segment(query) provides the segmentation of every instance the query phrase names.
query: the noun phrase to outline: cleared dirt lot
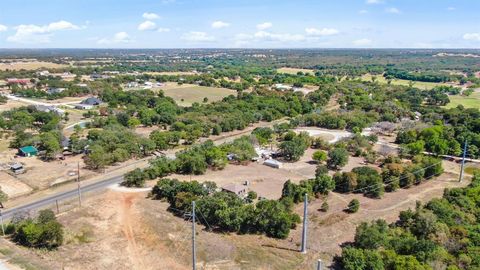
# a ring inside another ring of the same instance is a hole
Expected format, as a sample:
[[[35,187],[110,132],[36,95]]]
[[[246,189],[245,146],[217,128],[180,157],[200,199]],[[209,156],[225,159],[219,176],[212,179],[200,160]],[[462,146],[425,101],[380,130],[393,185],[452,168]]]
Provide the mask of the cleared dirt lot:
[[[16,108],[28,105],[20,101],[12,100],[7,100],[7,103],[3,104],[0,105],[0,112],[7,111]]]
[[[245,180],[250,182],[249,188],[257,192],[259,196],[265,197],[271,199],[278,199],[281,195],[283,183],[290,179],[296,183],[305,178],[305,177],[289,171],[281,169],[276,169],[257,163],[251,163],[248,165],[228,165],[224,170],[214,171],[209,171],[204,175],[196,176],[174,175],[168,177],[187,181],[192,180],[196,180],[200,182],[209,181],[215,181],[219,187],[232,183],[243,184]]]

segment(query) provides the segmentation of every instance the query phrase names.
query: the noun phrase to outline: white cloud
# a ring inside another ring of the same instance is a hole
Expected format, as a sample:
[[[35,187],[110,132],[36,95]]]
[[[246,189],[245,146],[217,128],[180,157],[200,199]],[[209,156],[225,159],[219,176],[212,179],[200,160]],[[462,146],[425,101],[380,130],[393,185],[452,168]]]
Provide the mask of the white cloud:
[[[463,39],[466,40],[480,41],[480,33],[467,33],[463,35]]]
[[[336,29],[332,28],[324,28],[320,29],[314,28],[306,28],[305,31],[309,36],[326,36],[335,35],[339,33],[340,32]]]
[[[394,7],[390,7],[392,8],[387,8],[385,11],[388,13],[396,14],[400,14],[401,12],[400,10]]]
[[[269,41],[290,42],[296,42],[305,40],[305,36],[303,35],[297,34],[281,33],[283,34],[272,33],[264,31],[259,31],[254,34],[254,38],[261,40]]]
[[[385,2],[382,0],[366,0],[366,4],[381,4]]]
[[[211,36],[204,32],[195,31],[191,31],[187,33],[184,33],[181,37],[181,39],[191,42],[211,42],[215,40],[216,39],[212,36]]]
[[[359,13],[360,14],[366,14],[369,12],[367,10],[363,9],[364,10],[360,10]]]
[[[81,29],[82,28],[67,21],[62,20],[57,22],[53,22],[47,25],[36,25],[32,24],[28,25],[19,25],[14,28],[16,32],[13,36],[9,36],[6,40],[10,42],[27,43],[49,43],[53,33],[58,31],[75,30]]]
[[[165,28],[159,27],[157,30],[157,32],[163,33],[166,32],[170,32],[170,29],[169,28]]]
[[[160,18],[160,16],[159,15],[155,13],[150,13],[147,12],[143,13],[142,17],[147,20],[155,20]]]
[[[372,44],[372,41],[370,39],[364,38],[362,39],[360,39],[353,41],[353,45],[358,46],[367,46]]]
[[[447,10],[449,11],[453,11],[457,9],[454,7],[448,7]]]
[[[4,25],[0,24],[0,32],[3,32],[8,30],[8,27]]]
[[[138,24],[138,30],[140,31],[155,30],[156,28],[157,27],[155,22],[149,21],[144,21],[146,22],[142,22],[139,26]]]
[[[265,30],[270,28],[274,25],[270,22],[266,22],[259,24],[256,26],[258,30]]]
[[[128,43],[132,42],[132,40],[128,34],[129,33],[123,32],[118,32],[111,38],[105,38],[98,40],[98,44],[111,44]]]
[[[230,26],[230,23],[225,22],[221,21],[216,21],[211,24],[211,26],[212,28],[217,29],[228,27]]]
[[[240,33],[241,34],[236,34],[233,40],[234,40],[236,48],[237,47],[241,47],[249,44],[254,38],[253,36],[248,34]]]
[[[162,0],[162,4],[171,4],[176,2],[176,0]]]

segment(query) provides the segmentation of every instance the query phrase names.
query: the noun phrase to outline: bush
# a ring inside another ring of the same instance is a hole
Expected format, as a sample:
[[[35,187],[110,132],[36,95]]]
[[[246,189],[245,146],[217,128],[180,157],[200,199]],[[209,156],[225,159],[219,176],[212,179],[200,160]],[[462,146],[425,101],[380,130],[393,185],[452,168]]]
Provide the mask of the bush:
[[[350,213],[355,213],[359,210],[360,204],[358,200],[356,199],[352,199],[348,205],[348,208],[345,210]]]
[[[36,219],[28,218],[28,217],[12,221],[12,223],[7,226],[8,230],[7,231],[12,234],[12,240],[17,243],[24,246],[38,248],[44,248],[51,249],[56,248],[63,243],[63,236],[64,234],[63,227],[57,220],[52,210],[42,210]]]
[[[347,150],[343,148],[335,148],[328,153],[328,159],[327,163],[328,167],[332,168],[333,169],[338,169],[346,165],[348,161],[348,155],[349,155]]]
[[[327,212],[329,209],[329,203],[328,205],[327,201],[324,201],[321,206],[320,211],[325,212]]]
[[[321,163],[327,160],[327,153],[323,151],[317,151],[313,153],[312,158],[314,160],[318,163]]]
[[[124,186],[129,187],[143,187],[145,183],[145,175],[142,170],[137,168],[137,169],[134,170],[128,173],[124,176],[124,180],[121,184]]]

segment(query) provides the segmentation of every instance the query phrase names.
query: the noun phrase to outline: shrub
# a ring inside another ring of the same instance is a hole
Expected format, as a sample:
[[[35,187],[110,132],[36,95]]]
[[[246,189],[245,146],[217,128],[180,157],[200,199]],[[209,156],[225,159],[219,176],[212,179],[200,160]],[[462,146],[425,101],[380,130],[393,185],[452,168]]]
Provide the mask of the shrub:
[[[352,199],[348,205],[348,208],[345,210],[350,213],[355,213],[359,210],[360,204],[358,200],[356,199]]]

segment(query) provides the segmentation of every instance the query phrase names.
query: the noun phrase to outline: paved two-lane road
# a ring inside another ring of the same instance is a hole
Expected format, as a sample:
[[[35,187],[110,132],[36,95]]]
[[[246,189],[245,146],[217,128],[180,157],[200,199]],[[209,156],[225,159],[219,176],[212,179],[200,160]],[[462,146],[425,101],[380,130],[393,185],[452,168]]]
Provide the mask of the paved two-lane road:
[[[8,219],[12,217],[16,213],[33,210],[39,209],[55,203],[58,199],[59,201],[73,198],[78,196],[78,189],[73,189],[68,191],[52,195],[30,203],[2,211],[2,215],[4,219]],[[103,189],[111,185],[119,183],[123,181],[123,176],[117,176],[115,177],[109,178],[102,181],[87,185],[80,188],[81,192],[82,193],[99,190]]]

